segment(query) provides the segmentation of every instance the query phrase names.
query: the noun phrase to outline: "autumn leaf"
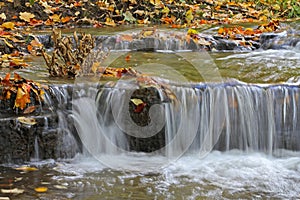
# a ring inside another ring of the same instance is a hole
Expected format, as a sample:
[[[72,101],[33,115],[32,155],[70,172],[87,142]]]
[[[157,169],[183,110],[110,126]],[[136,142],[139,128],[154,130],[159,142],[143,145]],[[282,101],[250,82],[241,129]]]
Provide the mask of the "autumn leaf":
[[[39,193],[43,193],[48,191],[48,188],[46,187],[38,187],[34,189],[35,191]]]
[[[130,100],[133,104],[134,102],[134,105],[138,106],[139,105],[143,103],[145,103],[140,99],[134,98]]]
[[[14,168],[15,170],[27,172],[31,171],[35,171],[39,170],[35,167],[25,166],[21,166],[23,167]]]
[[[35,125],[37,123],[35,119],[34,118],[26,117],[18,117],[17,120],[22,123],[28,125]],[[35,169],[25,169],[22,171],[35,171]]]
[[[27,21],[25,22],[30,22],[31,19],[35,17],[35,15],[31,13],[25,12],[20,12],[20,14],[19,18],[22,20]]]
[[[106,25],[110,26],[115,27],[116,25],[113,19],[109,18],[106,18],[106,20],[105,25]]]
[[[27,107],[24,111],[23,114],[29,114],[35,111],[36,107],[37,106],[31,106]]]
[[[71,17],[67,16],[66,17],[62,17],[61,20],[62,23],[66,23],[70,21],[71,19]]]
[[[139,113],[143,111],[144,107],[148,104],[144,103],[139,104],[137,107],[136,107],[134,111],[135,113]]]
[[[12,30],[14,29],[15,25],[13,22],[6,22],[2,24],[1,27]]]
[[[130,61],[131,57],[131,55],[129,54],[125,57],[125,61],[128,62]]]
[[[16,108],[20,108],[22,111],[26,106],[26,104],[31,102],[30,100],[30,96],[27,90],[28,90],[26,87],[24,91],[24,87],[19,87],[17,91],[17,94],[15,102],[15,106]]]
[[[55,14],[51,16],[48,17],[54,21],[52,22],[60,22],[60,16],[62,15]]]

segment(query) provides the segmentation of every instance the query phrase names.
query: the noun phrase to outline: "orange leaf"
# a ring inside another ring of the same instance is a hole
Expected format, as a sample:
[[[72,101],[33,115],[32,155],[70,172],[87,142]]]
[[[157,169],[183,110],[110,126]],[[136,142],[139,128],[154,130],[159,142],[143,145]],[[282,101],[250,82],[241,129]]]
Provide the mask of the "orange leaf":
[[[35,111],[36,107],[37,106],[30,106],[26,108],[23,113],[25,114],[29,114]]]
[[[61,20],[62,23],[66,23],[70,21],[71,19],[71,17],[67,16],[66,17],[62,17]]]
[[[20,108],[22,111],[26,106],[26,104],[31,102],[30,100],[30,96],[28,92],[25,90],[24,92],[23,88],[19,87],[17,91],[17,94],[15,102],[15,106],[16,108]]]
[[[125,57],[125,61],[128,62],[130,61],[131,57],[131,55],[129,54]]]
[[[33,49],[32,45],[27,45],[27,49],[30,53]]]
[[[41,193],[49,191],[48,190],[48,188],[46,187],[38,187],[34,189],[36,192]]]
[[[31,19],[30,18],[30,23],[28,23],[32,26],[36,26],[43,25],[44,21],[43,23],[43,20]]]
[[[9,82],[10,78],[10,73],[7,73],[3,81]]]

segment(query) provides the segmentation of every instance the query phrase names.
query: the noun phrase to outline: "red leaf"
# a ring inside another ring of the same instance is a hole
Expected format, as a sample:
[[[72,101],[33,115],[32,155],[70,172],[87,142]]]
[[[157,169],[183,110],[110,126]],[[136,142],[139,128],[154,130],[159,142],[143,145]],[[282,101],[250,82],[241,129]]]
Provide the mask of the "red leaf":
[[[144,103],[139,104],[137,107],[136,107],[134,111],[135,113],[139,113],[143,111],[144,107],[148,104]]]

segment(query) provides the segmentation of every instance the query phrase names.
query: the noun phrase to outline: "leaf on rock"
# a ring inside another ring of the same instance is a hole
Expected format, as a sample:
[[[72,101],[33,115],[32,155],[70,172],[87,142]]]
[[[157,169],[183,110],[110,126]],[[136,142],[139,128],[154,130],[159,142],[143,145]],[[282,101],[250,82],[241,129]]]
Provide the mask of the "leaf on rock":
[[[24,87],[19,87],[17,91],[17,94],[15,102],[15,107],[18,108],[19,108],[23,110],[26,106],[26,104],[31,102],[30,100],[30,96],[27,90],[24,90]]]
[[[144,103],[141,99],[133,98],[132,100],[131,98],[131,102],[132,102],[137,106]]]
[[[35,125],[37,123],[35,119],[34,118],[24,117],[18,117],[17,120],[22,123],[28,125]],[[26,171],[34,171],[36,170],[31,170],[28,168],[23,170],[21,169],[19,170]]]

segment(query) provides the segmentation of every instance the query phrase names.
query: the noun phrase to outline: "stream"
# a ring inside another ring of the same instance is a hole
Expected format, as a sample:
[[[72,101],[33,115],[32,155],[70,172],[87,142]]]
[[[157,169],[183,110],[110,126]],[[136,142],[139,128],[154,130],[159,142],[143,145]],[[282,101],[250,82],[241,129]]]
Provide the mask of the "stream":
[[[24,165],[33,166],[38,170],[18,170],[23,165],[11,164],[1,164],[0,169],[0,189],[17,189],[24,190],[21,194],[0,192],[0,199],[85,199],[89,200],[98,199],[295,199],[300,198],[300,92],[299,88],[300,78],[300,40],[299,23],[293,23],[285,36],[276,37],[267,47],[251,51],[194,51],[187,49],[158,49],[154,51],[130,51],[128,42],[123,44],[122,49],[112,49],[109,58],[103,65],[113,67],[132,67],[138,71],[169,85],[176,99],[174,104],[166,101],[159,92],[162,103],[159,111],[155,110],[155,117],[164,122],[164,147],[149,153],[130,151],[131,145],[122,134],[133,127],[121,127],[117,117],[122,114],[122,110],[128,110],[128,103],[123,107],[128,100],[124,91],[137,87],[126,79],[117,81],[113,88],[107,92],[99,92],[97,87],[88,86],[83,90],[74,91],[78,96],[72,100],[73,109],[70,116],[75,122],[75,126],[83,145],[83,151],[73,158],[40,160],[38,140],[33,141],[37,149],[31,161]],[[87,79],[67,80],[49,78],[43,58],[27,56],[30,68],[16,70],[21,76],[39,82],[53,85],[91,83],[107,83],[110,79],[92,76]],[[141,29],[123,28],[115,34],[109,34],[112,30],[105,30],[98,35],[110,35],[127,34]],[[67,121],[61,118],[61,129],[69,133],[65,125]],[[48,191],[39,193],[34,190],[38,187],[46,187]],[[210,34],[216,27],[200,30],[205,34]],[[113,115],[115,123],[107,122]],[[291,40],[296,41],[295,45],[287,45]],[[136,136],[139,132],[132,131],[131,135]],[[71,144],[66,136],[66,145]],[[8,71],[2,70],[1,77]],[[145,132],[154,130],[145,128]]]

